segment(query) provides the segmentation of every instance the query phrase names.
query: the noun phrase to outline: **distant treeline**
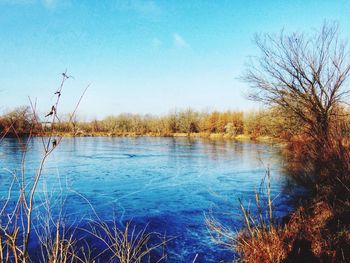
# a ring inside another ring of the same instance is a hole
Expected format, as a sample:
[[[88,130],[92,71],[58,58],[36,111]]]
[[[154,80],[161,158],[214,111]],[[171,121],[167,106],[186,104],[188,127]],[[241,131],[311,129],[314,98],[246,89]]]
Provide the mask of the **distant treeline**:
[[[48,118],[42,118],[42,120],[36,115],[34,119],[29,107],[19,107],[5,114],[0,117],[0,130],[2,134],[6,134],[10,136],[29,134],[32,126],[34,135],[44,135],[52,129],[57,132],[64,133],[74,136],[105,135],[111,136],[140,135],[165,136],[172,136],[179,133],[188,135],[196,133],[207,134],[224,134],[230,137],[235,137],[241,135],[246,135],[253,139],[262,136],[266,136],[282,138],[287,138],[299,133],[301,126],[286,114],[282,113],[275,109],[270,109],[246,112],[240,111],[228,111],[220,112],[216,111],[208,112],[201,112],[190,109],[173,111],[164,116],[145,115],[125,113],[109,116],[101,120],[83,121],[76,117],[72,119],[68,117],[53,121]]]

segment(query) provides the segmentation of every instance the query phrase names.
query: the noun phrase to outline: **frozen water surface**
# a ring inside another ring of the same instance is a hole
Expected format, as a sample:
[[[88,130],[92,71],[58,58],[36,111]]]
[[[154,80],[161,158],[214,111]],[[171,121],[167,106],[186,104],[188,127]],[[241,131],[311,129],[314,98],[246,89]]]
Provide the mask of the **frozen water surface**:
[[[247,204],[254,201],[254,190],[258,188],[265,174],[266,167],[270,165],[272,178],[272,193],[277,214],[280,218],[291,209],[292,194],[288,190],[289,183],[286,175],[281,171],[282,159],[277,145],[259,143],[180,138],[151,138],[147,137],[131,138],[65,138],[47,161],[38,190],[37,201],[46,192],[53,198],[61,193],[65,197],[64,212],[66,224],[84,225],[88,219],[95,218],[90,203],[102,220],[116,220],[122,225],[131,219],[134,224],[143,226],[148,223],[148,230],[166,234],[167,237],[176,237],[167,244],[168,262],[192,262],[196,254],[198,254],[197,262],[208,262],[231,261],[234,255],[213,243],[204,222],[205,216],[209,211],[222,222],[235,229],[240,227],[243,221],[239,211],[238,198],[244,199]],[[15,139],[4,139],[0,147],[0,155],[1,167],[20,172],[21,152]],[[30,145],[26,160],[26,178],[34,176],[42,151],[41,138],[34,138]],[[2,168],[0,175],[2,183],[0,190],[3,199],[8,182],[9,173]]]

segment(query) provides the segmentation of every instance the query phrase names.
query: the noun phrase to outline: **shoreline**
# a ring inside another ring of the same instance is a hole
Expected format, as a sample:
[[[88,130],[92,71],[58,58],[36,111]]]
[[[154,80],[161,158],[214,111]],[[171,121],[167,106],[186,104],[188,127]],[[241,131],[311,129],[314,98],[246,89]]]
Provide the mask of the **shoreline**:
[[[233,135],[225,133],[189,133],[191,134],[183,133],[173,133],[169,134],[153,133],[140,134],[136,133],[119,133],[99,132],[89,133],[79,132],[75,133],[67,132],[57,132],[55,136],[60,137],[129,137],[131,138],[144,137],[175,138],[200,138],[216,140],[216,139],[221,140],[248,141],[259,142],[280,142],[284,141],[283,139],[271,137],[272,136],[260,136],[254,137],[245,134]],[[38,134],[32,135],[35,137],[41,137],[41,136],[45,137],[50,135],[49,131],[48,133]]]

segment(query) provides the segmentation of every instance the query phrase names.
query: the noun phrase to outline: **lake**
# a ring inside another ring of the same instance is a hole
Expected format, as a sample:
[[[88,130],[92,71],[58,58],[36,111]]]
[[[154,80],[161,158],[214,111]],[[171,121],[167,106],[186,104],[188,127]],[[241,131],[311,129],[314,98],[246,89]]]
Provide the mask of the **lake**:
[[[171,239],[167,244],[168,262],[192,262],[198,253],[197,262],[207,262],[232,261],[234,254],[213,243],[205,223],[205,215],[211,214],[233,229],[241,228],[243,221],[239,208],[238,197],[248,204],[254,201],[254,191],[259,188],[267,167],[271,169],[272,194],[276,211],[276,215],[280,218],[291,210],[295,193],[290,191],[291,182],[283,171],[283,160],[278,144],[267,143],[239,142],[220,140],[177,138],[156,138],[150,137],[128,138],[91,137],[87,138],[65,138],[48,159],[44,169],[36,200],[40,200],[43,196],[57,200],[57,196],[64,196],[63,214],[67,225],[85,225],[89,220],[96,219],[92,206],[100,220],[116,220],[120,226],[131,220],[133,225],[144,226],[148,223],[147,230],[164,234]],[[6,138],[1,143],[0,149],[1,173],[1,198],[4,199],[10,183],[10,174],[7,169],[19,173],[22,154],[16,139]],[[42,152],[41,138],[34,138],[30,144],[26,159],[25,177],[30,178],[34,177]],[[53,208],[53,216],[58,210]]]

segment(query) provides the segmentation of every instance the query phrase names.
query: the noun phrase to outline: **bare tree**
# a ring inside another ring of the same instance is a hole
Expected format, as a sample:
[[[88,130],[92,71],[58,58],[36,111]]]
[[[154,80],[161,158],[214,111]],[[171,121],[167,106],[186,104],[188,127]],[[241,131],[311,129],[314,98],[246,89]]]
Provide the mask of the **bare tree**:
[[[302,33],[296,33],[286,34],[282,31],[279,36],[267,34],[255,37],[255,42],[262,54],[249,64],[247,70],[243,76],[243,80],[249,83],[251,87],[250,99],[263,102],[270,106],[279,106],[292,117],[304,123],[308,135],[322,143],[327,141],[333,120],[340,114],[339,108],[345,101],[349,93],[346,84],[350,74],[350,67],[349,50],[345,42],[340,39],[337,25],[325,23],[321,30],[312,35],[306,35]]]
[[[7,135],[14,135],[14,133],[16,133],[20,135],[29,134],[29,131],[32,126],[31,111],[30,107],[28,106],[23,106],[15,109],[5,114],[5,115],[0,117],[0,129],[1,133],[7,133]],[[32,127],[35,128],[37,127]]]
[[[190,108],[187,109],[179,113],[179,124],[181,131],[187,133],[187,136],[191,136],[189,135],[194,132],[198,132],[199,128],[198,129],[199,123],[199,118],[198,113],[193,110]]]

